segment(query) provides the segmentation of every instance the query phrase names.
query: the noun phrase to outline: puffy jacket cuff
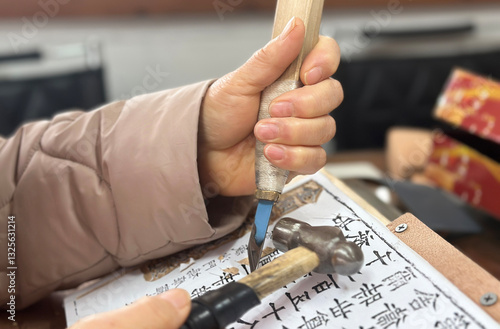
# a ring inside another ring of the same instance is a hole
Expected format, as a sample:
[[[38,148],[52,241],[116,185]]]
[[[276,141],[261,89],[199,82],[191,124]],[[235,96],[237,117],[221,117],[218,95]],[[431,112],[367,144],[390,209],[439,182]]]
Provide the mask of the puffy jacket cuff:
[[[245,217],[238,212],[236,218],[218,213],[212,220],[214,228],[209,221],[198,177],[197,156],[198,123],[202,101],[211,81],[199,83],[163,92],[136,97],[126,102],[120,115],[102,144],[106,146],[102,151],[103,157],[103,174],[109,181],[116,207],[118,222],[117,248],[114,255],[121,265],[130,265],[143,260],[162,256],[201,242],[208,241],[237,227]]]

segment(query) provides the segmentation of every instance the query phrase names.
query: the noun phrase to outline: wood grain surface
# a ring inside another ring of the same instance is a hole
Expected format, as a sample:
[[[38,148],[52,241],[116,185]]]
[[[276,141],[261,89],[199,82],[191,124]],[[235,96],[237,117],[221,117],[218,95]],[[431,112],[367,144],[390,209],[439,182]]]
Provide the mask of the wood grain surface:
[[[253,289],[259,298],[261,300],[273,292],[295,280],[307,274],[319,265],[320,261],[319,257],[313,252],[304,247],[298,247],[288,251],[284,254],[276,259],[255,271],[250,275],[243,278],[238,282],[245,284]]]
[[[274,38],[278,36],[284,29],[289,21],[292,17],[297,17],[302,19],[305,25],[306,29],[303,46],[301,51],[298,56],[278,80],[287,80],[300,81],[300,69],[304,59],[307,55],[318,42],[321,19],[324,1],[322,0],[278,0],[272,36]]]

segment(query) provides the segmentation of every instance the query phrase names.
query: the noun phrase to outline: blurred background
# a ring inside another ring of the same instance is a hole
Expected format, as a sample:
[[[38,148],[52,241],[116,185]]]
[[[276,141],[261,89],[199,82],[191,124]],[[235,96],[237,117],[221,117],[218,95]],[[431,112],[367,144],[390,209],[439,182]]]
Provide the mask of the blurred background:
[[[8,136],[24,122],[51,117],[62,111],[76,108],[90,110],[104,103],[222,76],[238,67],[270,40],[276,0],[28,0],[0,0],[0,135]],[[394,201],[387,188],[378,184],[387,168],[385,156],[409,176],[414,172],[406,166],[423,167],[430,152],[431,138],[424,134],[401,138],[402,134],[392,134],[399,148],[383,150],[388,130],[396,126],[432,128],[437,124],[432,114],[440,94],[453,68],[462,67],[489,78],[500,79],[500,0],[326,0],[321,33],[336,39],[342,51],[341,65],[334,77],[341,81],[345,95],[344,103],[332,113],[337,122],[337,134],[333,141],[324,146],[337,163],[336,169],[325,168],[339,177],[341,171],[356,178],[376,177],[375,196],[356,180],[348,185],[392,220],[400,214],[377,200]],[[444,232],[450,242],[500,279],[500,221],[491,220],[482,225],[484,234],[464,235],[478,232],[477,225],[465,218],[460,227],[456,210],[459,203],[418,187],[408,200],[432,200],[434,204],[405,205],[431,228]],[[27,311],[59,321],[59,328],[65,324],[59,300],[51,310],[44,306]],[[441,225],[438,220],[447,219],[447,226]],[[368,160],[378,168],[361,163]],[[469,157],[461,157],[465,164]]]
[[[0,134],[9,135],[23,122],[41,118],[49,118],[58,112],[73,108],[91,109],[103,103],[220,76],[236,68],[270,39],[275,5],[275,1],[261,0],[193,0],[189,1],[157,0],[144,1],[132,0],[27,0],[16,2],[0,0]],[[342,82],[345,92],[345,101],[332,115],[336,118],[339,129],[333,142],[325,146],[329,151],[383,148],[387,128],[397,125],[420,127],[433,127],[432,110],[452,67],[460,66],[489,77],[500,78],[500,1],[474,0],[465,1],[397,0],[326,0],[321,32],[338,40],[342,51],[342,62],[335,77]]]

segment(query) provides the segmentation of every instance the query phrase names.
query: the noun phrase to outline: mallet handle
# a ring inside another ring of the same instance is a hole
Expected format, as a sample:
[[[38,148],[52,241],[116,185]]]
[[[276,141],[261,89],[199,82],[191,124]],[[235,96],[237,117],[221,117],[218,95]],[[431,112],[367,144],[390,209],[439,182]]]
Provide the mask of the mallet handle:
[[[240,280],[238,282],[246,285],[253,289],[260,300],[287,284],[305,275],[310,272],[319,265],[320,260],[316,253],[304,247],[301,246],[288,251],[284,254]]]
[[[239,281],[230,283],[218,289],[210,291],[192,301],[192,309],[186,322],[180,329],[220,329],[237,320],[250,309],[259,304],[263,298],[287,284],[310,272],[319,265],[320,261],[317,254],[301,246],[288,251],[283,255],[248,275]]]
[[[264,90],[262,94],[258,119],[260,120],[270,117],[268,110],[271,102],[277,97],[284,93],[302,86],[300,79],[300,69],[305,58],[317,43],[319,36],[319,31],[324,0],[278,0],[275,16],[273,31],[273,38],[277,37],[284,29],[286,25],[292,17],[301,18],[305,25],[305,36],[303,46],[298,56],[286,70],[278,80]],[[256,197],[259,199],[267,199],[271,201],[277,201],[276,193],[281,193],[288,177],[288,171],[275,167],[267,160],[263,154],[264,144],[257,140],[256,151],[256,180],[257,188]]]

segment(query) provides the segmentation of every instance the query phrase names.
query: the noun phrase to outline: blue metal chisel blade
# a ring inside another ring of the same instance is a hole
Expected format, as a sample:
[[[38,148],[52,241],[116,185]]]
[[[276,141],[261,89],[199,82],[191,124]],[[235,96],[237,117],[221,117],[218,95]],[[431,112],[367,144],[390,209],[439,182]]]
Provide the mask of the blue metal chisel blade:
[[[256,226],[255,239],[258,244],[263,244],[267,230],[268,225],[274,203],[273,201],[265,200],[259,200],[256,212],[254,225]]]
[[[271,213],[274,202],[267,200],[259,200],[256,212],[255,219],[252,230],[249,242],[248,250],[248,254],[250,269],[253,272],[257,267],[261,258],[262,250],[266,234]]]

